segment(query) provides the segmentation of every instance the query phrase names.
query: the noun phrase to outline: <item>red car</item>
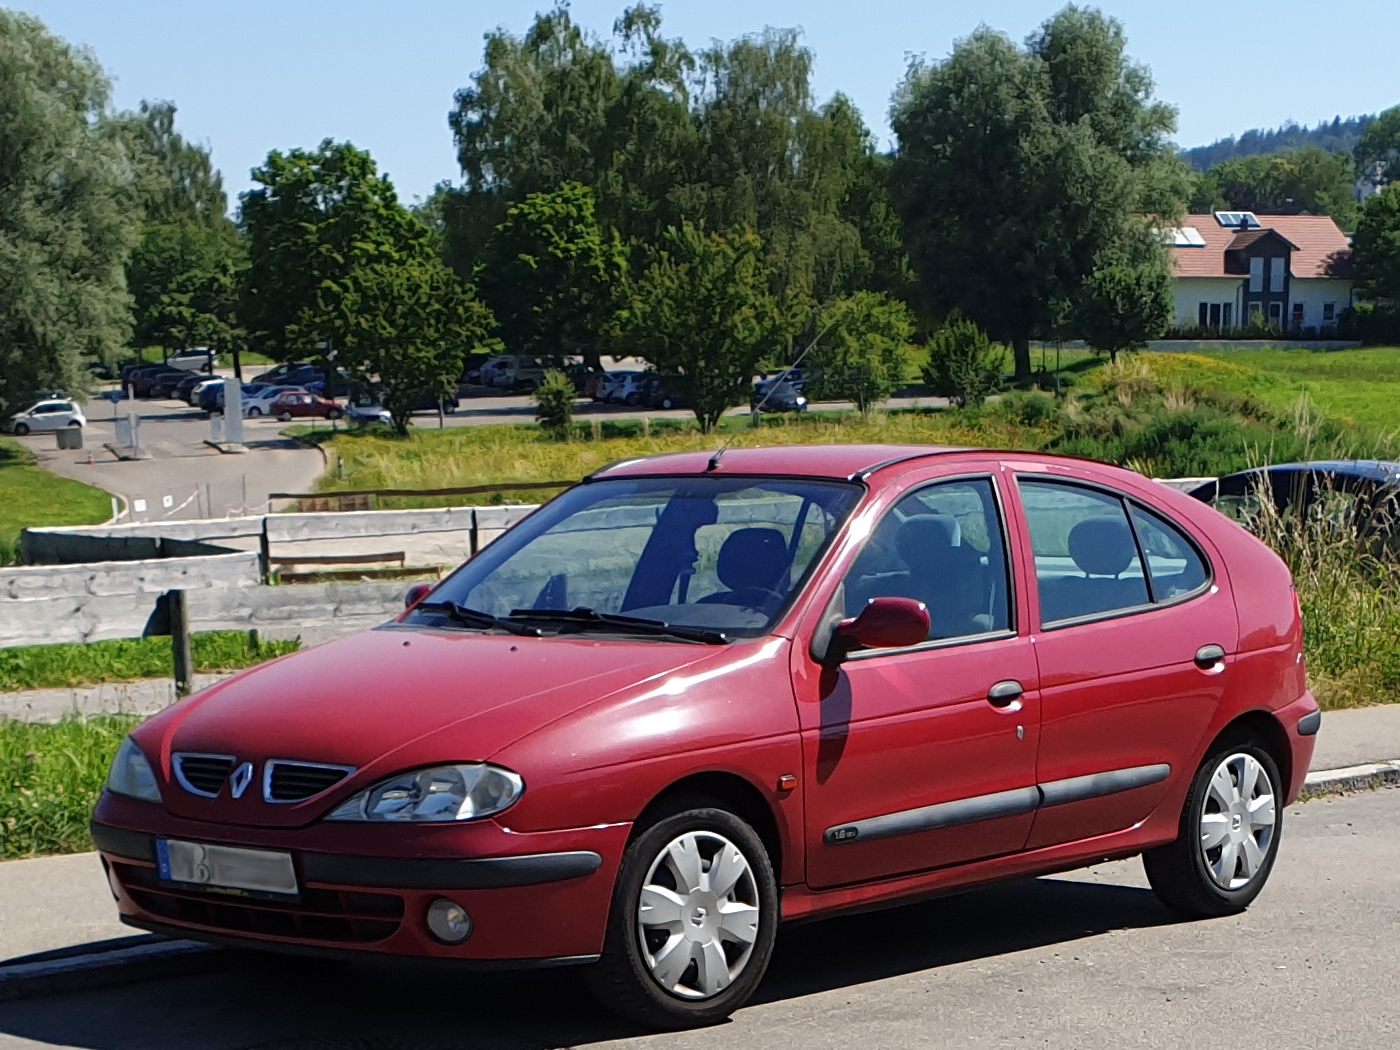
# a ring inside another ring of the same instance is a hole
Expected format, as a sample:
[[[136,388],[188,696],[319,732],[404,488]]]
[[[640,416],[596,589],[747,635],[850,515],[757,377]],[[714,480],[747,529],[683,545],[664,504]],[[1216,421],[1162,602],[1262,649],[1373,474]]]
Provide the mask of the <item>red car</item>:
[[[284,422],[303,417],[322,418],[333,420],[341,418],[344,410],[337,402],[312,393],[300,391],[287,391],[275,398],[269,407],[269,414]]]
[[[381,628],[286,657],[220,683],[146,721],[120,749],[92,828],[125,922],[152,931],[261,948],[431,957],[510,966],[588,965],[590,984],[618,1012],[661,1028],[713,1023],[743,1004],[764,976],[779,923],[886,905],[1001,879],[1143,854],[1152,888],[1181,916],[1238,913],[1260,892],[1277,855],[1283,810],[1303,785],[1321,716],[1305,681],[1299,608],[1286,567],[1269,549],[1210,507],[1121,468],[1053,456],[928,447],[841,446],[735,450],[634,459],[603,469],[531,515]]]

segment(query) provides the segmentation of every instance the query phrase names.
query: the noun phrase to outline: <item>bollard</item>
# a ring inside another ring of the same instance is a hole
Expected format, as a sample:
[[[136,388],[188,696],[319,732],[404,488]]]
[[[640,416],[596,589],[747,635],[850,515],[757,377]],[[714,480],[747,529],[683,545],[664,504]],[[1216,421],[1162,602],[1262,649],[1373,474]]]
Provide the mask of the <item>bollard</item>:
[[[176,695],[182,698],[191,694],[193,674],[190,629],[186,592],[182,590],[172,590],[167,593]]]

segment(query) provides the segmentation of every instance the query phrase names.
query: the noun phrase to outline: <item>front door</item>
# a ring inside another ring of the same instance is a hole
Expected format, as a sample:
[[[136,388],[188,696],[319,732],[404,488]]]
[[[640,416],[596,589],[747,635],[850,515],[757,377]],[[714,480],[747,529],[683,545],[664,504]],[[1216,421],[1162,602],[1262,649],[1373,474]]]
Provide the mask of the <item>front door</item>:
[[[818,889],[931,869],[1022,849],[1038,797],[1033,781],[1039,717],[1035,656],[1027,632],[1017,633],[1015,593],[996,474],[987,474],[935,482],[913,489],[885,512],[862,551],[849,562],[832,606],[852,617],[875,596],[911,597],[926,603],[932,617],[929,641],[906,649],[854,653],[838,666],[821,669],[806,651],[796,658],[811,661],[797,677],[804,750],[808,884]]]
[[[1125,830],[1146,819],[1180,779],[1195,772],[1184,767],[1197,749],[1223,695],[1239,633],[1234,605],[1225,580],[1213,578],[1208,558],[1182,528],[1130,498],[1067,478],[1042,475],[1017,479],[1035,567],[1040,627],[1035,639],[1040,678],[1042,723],[1037,771],[1043,801],[1026,848],[1034,849]]]

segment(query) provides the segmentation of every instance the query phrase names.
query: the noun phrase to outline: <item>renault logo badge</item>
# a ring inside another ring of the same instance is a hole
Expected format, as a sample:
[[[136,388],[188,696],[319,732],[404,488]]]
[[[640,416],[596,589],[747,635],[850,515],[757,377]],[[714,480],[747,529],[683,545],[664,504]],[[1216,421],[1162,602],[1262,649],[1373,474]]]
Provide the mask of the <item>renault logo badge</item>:
[[[234,799],[239,799],[247,789],[253,777],[253,766],[251,762],[244,762],[234,771],[230,778],[231,794]]]

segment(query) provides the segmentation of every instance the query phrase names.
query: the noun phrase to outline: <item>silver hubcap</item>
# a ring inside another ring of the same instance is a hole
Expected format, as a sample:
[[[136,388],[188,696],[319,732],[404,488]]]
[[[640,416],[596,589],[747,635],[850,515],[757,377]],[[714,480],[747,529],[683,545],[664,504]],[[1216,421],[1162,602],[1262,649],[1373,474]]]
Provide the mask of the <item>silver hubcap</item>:
[[[694,831],[675,838],[655,858],[643,882],[638,909],[638,931],[642,956],[654,980],[669,993],[685,999],[707,999],[722,992],[740,975],[750,958],[759,931],[758,885],[745,855],[723,835],[708,831]]]
[[[1261,764],[1249,754],[1237,753],[1226,757],[1214,771],[1203,803],[1200,824],[1200,841],[1203,858],[1214,882],[1226,890],[1239,890],[1248,885],[1260,870],[1272,844],[1277,820],[1273,786]]]

